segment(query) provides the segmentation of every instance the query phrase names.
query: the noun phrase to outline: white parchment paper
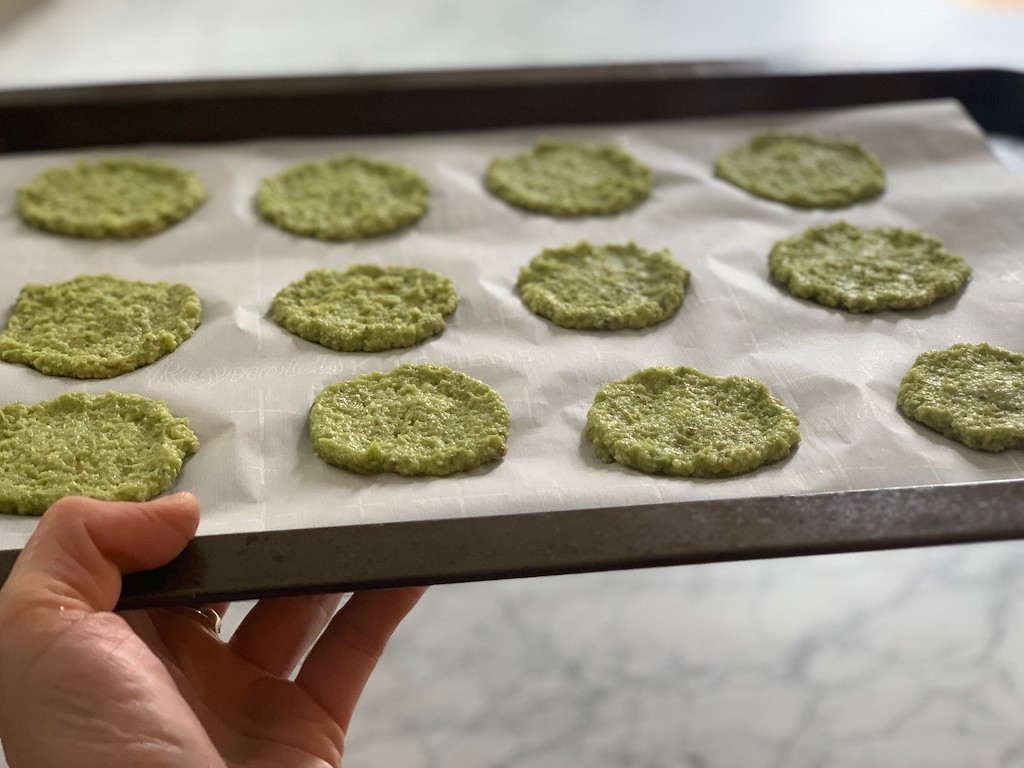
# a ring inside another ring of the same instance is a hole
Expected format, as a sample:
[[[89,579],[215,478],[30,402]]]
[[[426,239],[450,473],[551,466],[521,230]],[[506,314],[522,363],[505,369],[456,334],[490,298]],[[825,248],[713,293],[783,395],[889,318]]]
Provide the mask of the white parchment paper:
[[[149,367],[115,379],[86,382],[44,376],[26,367],[0,363],[0,402],[46,400],[69,390],[133,392],[166,400],[174,414],[188,417],[203,446],[187,464],[173,490],[194,490],[205,508],[200,533],[240,532],[656,502],[1000,479],[1024,475],[1022,452],[978,453],[905,420],[894,407],[899,382],[920,351],[980,340],[1024,351],[1024,180],[994,160],[977,125],[952,101],[803,114],[591,127],[570,126],[456,134],[117,149],[0,158],[0,308],[9,311],[24,283],[65,280],[77,274],[107,272],[131,279],[182,281],[196,287],[204,302],[203,324],[179,350]],[[651,365],[685,365],[717,375],[737,374],[758,378],[801,416],[803,441],[790,459],[738,478],[712,481],[653,477],[597,460],[582,434],[588,408],[599,386]],[[507,401],[512,417],[508,456],[500,463],[447,478],[360,477],[326,465],[311,452],[306,415],[315,394],[327,384],[373,370],[389,370],[401,362],[437,362],[489,382]],[[961,294],[923,311],[856,316],[795,299],[767,280],[767,254],[774,241],[840,217],[858,225],[914,227],[936,235],[971,264],[975,275]],[[444,334],[410,349],[381,353],[336,353],[296,338],[266,319],[268,305],[278,289],[316,267],[343,269],[354,263],[424,266],[453,278],[463,299]],[[79,156],[134,154],[171,161],[199,172],[211,191],[210,201],[183,223],[153,238],[125,242],[83,241],[40,233],[19,222],[14,206],[14,191],[44,169]],[[638,332],[584,332],[561,329],[525,310],[514,289],[518,270],[542,249],[585,240],[668,247],[693,276],[682,310],[662,325]],[[355,151],[416,166],[432,184],[431,210],[421,222],[403,233],[358,243],[330,244],[291,236],[258,220],[251,207],[259,180],[295,162]],[[559,220],[515,210],[484,192],[481,179],[491,156],[523,150],[541,135],[618,142],[655,170],[653,198],[634,211],[614,217]],[[752,197],[710,175],[714,156],[765,128],[847,135],[861,140],[880,156],[887,168],[889,189],[881,199],[838,212],[800,211]],[[34,519],[0,518],[0,548],[21,547],[35,524]]]

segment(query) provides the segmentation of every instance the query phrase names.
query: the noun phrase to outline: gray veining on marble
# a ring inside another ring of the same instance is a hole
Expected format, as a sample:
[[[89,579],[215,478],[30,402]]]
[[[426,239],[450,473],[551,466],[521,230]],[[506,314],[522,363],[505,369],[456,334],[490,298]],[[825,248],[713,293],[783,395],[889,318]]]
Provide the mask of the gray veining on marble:
[[[433,588],[396,636],[353,722],[347,757],[348,767],[542,768],[582,764],[591,768],[647,766],[781,766],[801,768],[1024,766],[1024,543],[1006,543],[932,549],[698,566]]]

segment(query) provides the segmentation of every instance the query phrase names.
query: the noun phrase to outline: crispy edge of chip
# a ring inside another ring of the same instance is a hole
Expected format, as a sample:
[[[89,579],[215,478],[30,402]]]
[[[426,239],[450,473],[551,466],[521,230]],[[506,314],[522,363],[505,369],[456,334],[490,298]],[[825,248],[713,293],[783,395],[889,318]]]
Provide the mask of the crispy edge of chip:
[[[613,215],[632,210],[649,198],[654,186],[653,171],[626,150],[616,144],[549,139],[542,138],[529,150],[515,154],[495,157],[490,161],[485,177],[485,185],[490,192],[512,206],[535,213],[540,213],[561,218],[572,218],[595,215]],[[575,148],[605,156],[613,163],[625,169],[617,185],[617,196],[607,204],[582,204],[538,199],[535,195],[521,193],[519,184],[511,182],[508,178],[509,171],[515,172],[522,163],[539,157],[548,152],[568,148]]]
[[[896,400],[897,408],[908,418],[949,439],[957,441],[975,450],[993,452],[1024,448],[1024,428],[1006,435],[996,434],[994,428],[972,428],[964,424],[964,415],[953,413],[948,402],[936,402],[935,388],[928,375],[936,362],[943,364],[950,354],[962,350],[966,352],[974,351],[995,361],[1001,361],[1020,366],[1021,387],[1024,387],[1024,355],[985,343],[977,344],[956,344],[944,349],[931,350],[920,353],[901,381]]]
[[[610,330],[641,329],[666,321],[682,306],[691,275],[689,271],[675,260],[668,249],[650,251],[641,248],[634,243],[595,245],[588,242],[581,242],[574,245],[544,250],[519,271],[517,286],[524,305],[534,313],[561,327],[582,330]],[[646,301],[632,305],[627,311],[603,313],[595,312],[590,308],[572,304],[562,298],[557,291],[557,281],[544,274],[544,267],[550,262],[590,254],[599,254],[614,249],[630,252],[639,260],[655,266],[663,272],[663,278],[656,296],[644,296]]]
[[[592,441],[597,457],[606,463],[614,462],[649,474],[716,479],[731,477],[749,473],[763,466],[786,458],[800,441],[799,420],[795,413],[773,395],[764,383],[752,378],[740,376],[716,377],[686,366],[674,367],[653,367],[639,370],[624,379],[613,381],[600,388],[588,413],[584,436]],[[708,451],[697,452],[688,462],[673,458],[670,450],[652,450],[639,444],[629,433],[630,425],[609,423],[602,423],[602,402],[616,394],[633,394],[628,390],[652,374],[669,379],[669,385],[680,385],[686,377],[696,377],[698,381],[715,385],[734,383],[752,388],[759,397],[776,409],[778,417],[761,445],[753,447],[739,455],[731,453],[725,463]]]
[[[798,208],[818,209],[843,208],[881,196],[887,190],[887,179],[884,163],[860,141],[844,137],[822,135],[773,132],[756,133],[748,142],[727,149],[717,156],[714,163],[714,171],[716,176],[754,196]],[[784,139],[827,147],[853,151],[864,159],[870,170],[876,174],[851,191],[833,191],[817,193],[817,199],[811,201],[801,200],[798,192],[776,194],[770,187],[751,178],[749,170],[745,170],[739,165],[745,154],[756,152],[756,143]]]
[[[208,199],[208,191],[198,175],[169,163],[136,157],[102,159],[96,162],[80,160],[73,165],[50,168],[43,171],[17,192],[18,211],[23,221],[37,229],[51,233],[88,239],[129,239],[155,235],[184,220]],[[173,185],[182,187],[182,197],[165,210],[147,211],[145,215],[123,216],[107,214],[97,221],[69,221],[65,213],[54,216],[38,207],[37,196],[50,184],[71,173],[97,173],[120,170],[124,168],[144,169],[148,172],[158,171],[174,179]]]
[[[373,372],[325,387],[316,397],[310,412],[310,434],[314,451],[325,463],[360,475],[379,474],[389,472],[407,476],[445,476],[472,469],[499,460],[506,455],[511,419],[507,406],[497,391],[485,383],[462,372],[434,364],[403,364],[388,372]],[[436,457],[420,458],[403,456],[401,452],[373,443],[365,449],[354,448],[324,432],[322,412],[329,407],[325,401],[334,395],[365,384],[391,380],[421,372],[434,382],[446,380],[468,385],[473,390],[471,400],[477,401],[477,405],[486,404],[498,415],[497,431],[493,434],[480,436],[472,448],[452,449]]]
[[[96,379],[111,378],[128,373],[151,364],[176,350],[192,336],[202,321],[202,302],[196,290],[185,284],[125,280],[109,274],[81,275],[61,283],[31,284],[24,286],[15,305],[8,327],[0,333],[0,359],[6,362],[27,365],[46,375],[83,379]],[[95,355],[83,353],[67,354],[57,350],[35,347],[21,338],[19,313],[24,313],[24,303],[36,301],[38,296],[51,289],[92,280],[110,280],[122,284],[166,288],[168,293],[182,293],[179,317],[173,328],[164,327],[148,334],[140,342],[140,346],[135,354],[107,359],[93,359]]]
[[[843,309],[855,313],[867,313],[926,308],[954,294],[961,289],[971,276],[972,270],[964,259],[950,252],[938,238],[916,230],[894,227],[861,228],[842,220],[831,224],[811,227],[800,234],[775,242],[768,256],[769,274],[774,281],[784,286],[795,297],[812,301],[826,307]],[[916,238],[922,243],[934,249],[947,263],[948,278],[930,283],[932,290],[920,299],[911,298],[873,301],[867,298],[855,296],[848,298],[824,282],[808,282],[801,279],[801,271],[792,263],[795,252],[817,235],[839,230],[860,235],[878,234],[887,237],[894,235]]]
[[[262,179],[253,203],[255,210],[262,219],[282,230],[298,235],[326,241],[353,241],[385,235],[408,228],[421,219],[429,209],[430,185],[424,176],[413,167],[356,154],[350,154],[319,161],[300,162],[292,165],[275,175]],[[296,217],[282,185],[293,177],[314,171],[328,170],[333,166],[344,166],[355,165],[379,174],[395,174],[400,180],[413,188],[413,194],[406,198],[394,200],[387,210],[387,215],[327,224],[322,219],[312,223],[303,222],[303,217]]]
[[[337,270],[315,269],[284,287],[272,299],[269,316],[274,322],[289,332],[305,340],[335,351],[350,352],[373,352],[408,348],[442,333],[447,328],[447,320],[456,310],[461,300],[453,281],[439,272],[418,267],[381,267],[374,265],[356,264],[343,271]],[[422,322],[397,324],[388,327],[389,331],[398,337],[398,341],[390,341],[384,336],[385,330],[377,324],[361,323],[358,331],[349,332],[311,316],[294,302],[292,296],[316,276],[322,274],[341,275],[375,273],[381,275],[401,272],[420,275],[436,281],[441,293],[445,294],[435,311],[424,315]]]
[[[40,516],[57,499],[67,495],[87,495],[101,500],[144,501],[154,498],[172,486],[180,473],[185,459],[199,451],[200,441],[191,428],[187,418],[173,416],[165,401],[155,400],[141,395],[109,392],[102,395],[74,392],[61,395],[51,400],[30,404],[15,402],[0,407],[0,447],[8,438],[6,433],[13,421],[27,417],[35,419],[48,408],[61,407],[69,403],[86,414],[97,406],[103,407],[110,403],[117,403],[117,410],[144,408],[150,411],[149,416],[156,418],[158,426],[163,428],[163,437],[178,455],[175,465],[138,483],[128,484],[123,481],[113,485],[108,493],[87,492],[91,490],[68,486],[23,493],[0,482],[0,514],[13,514],[29,516]],[[131,463],[138,465],[137,454]],[[148,441],[142,448],[152,445]]]

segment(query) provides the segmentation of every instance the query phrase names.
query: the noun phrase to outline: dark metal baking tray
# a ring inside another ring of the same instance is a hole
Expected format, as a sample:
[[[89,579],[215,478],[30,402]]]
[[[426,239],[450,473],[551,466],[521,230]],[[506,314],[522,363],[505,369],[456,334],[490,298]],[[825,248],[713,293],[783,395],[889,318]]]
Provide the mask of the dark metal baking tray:
[[[562,573],[1024,538],[1024,479],[983,483],[689,502],[198,537],[171,565],[125,579],[121,607],[243,599],[273,595],[547,575]],[[827,74],[774,74],[748,66],[669,64],[128,85],[0,92],[0,151],[15,152],[155,142],[208,142],[270,137],[405,133],[562,123],[618,122],[835,107],[941,98],[957,98],[987,132],[1024,136],[1024,73],[996,70],[919,71]],[[6,577],[18,551],[0,552],[0,580]]]

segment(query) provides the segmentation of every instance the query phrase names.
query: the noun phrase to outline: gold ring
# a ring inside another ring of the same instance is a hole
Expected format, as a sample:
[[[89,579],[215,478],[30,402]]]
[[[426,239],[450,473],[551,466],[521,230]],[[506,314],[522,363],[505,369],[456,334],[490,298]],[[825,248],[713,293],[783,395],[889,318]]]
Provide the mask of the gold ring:
[[[209,606],[204,605],[199,607],[187,606],[178,606],[179,609],[187,611],[192,614],[201,617],[205,625],[215,634],[219,635],[221,631],[223,619],[219,613]]]

